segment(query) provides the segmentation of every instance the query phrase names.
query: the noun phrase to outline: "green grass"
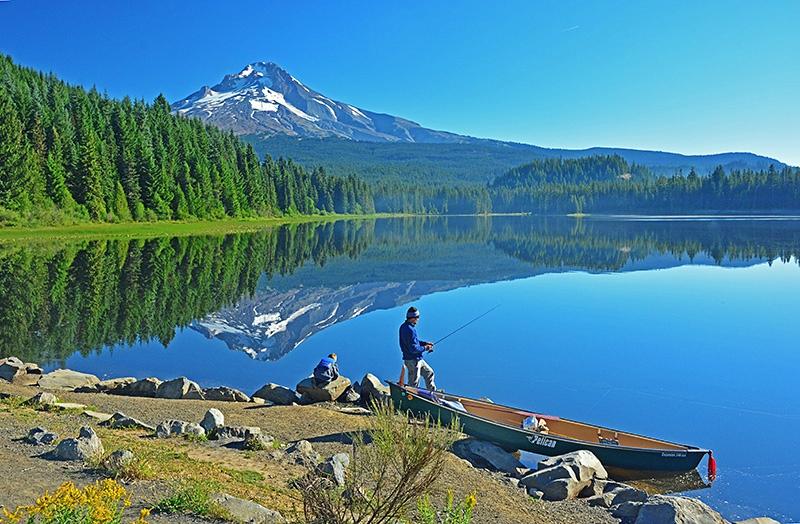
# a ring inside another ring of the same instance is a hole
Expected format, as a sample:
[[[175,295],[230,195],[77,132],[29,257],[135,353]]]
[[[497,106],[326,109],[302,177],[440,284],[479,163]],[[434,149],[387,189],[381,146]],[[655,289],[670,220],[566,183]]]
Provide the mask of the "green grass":
[[[265,477],[259,472],[251,470],[241,470],[227,469],[227,468],[222,471],[235,480],[245,484],[258,485],[265,480]]]
[[[92,223],[58,226],[33,226],[29,227],[9,226],[0,226],[0,242],[6,241],[72,238],[107,238],[112,237],[135,238],[145,238],[165,236],[187,236],[205,234],[222,234],[240,232],[252,232],[276,225],[311,222],[327,222],[348,219],[371,219],[387,217],[405,216],[396,214],[344,215],[329,214],[245,219],[227,219],[207,221],[175,221],[108,223]]]

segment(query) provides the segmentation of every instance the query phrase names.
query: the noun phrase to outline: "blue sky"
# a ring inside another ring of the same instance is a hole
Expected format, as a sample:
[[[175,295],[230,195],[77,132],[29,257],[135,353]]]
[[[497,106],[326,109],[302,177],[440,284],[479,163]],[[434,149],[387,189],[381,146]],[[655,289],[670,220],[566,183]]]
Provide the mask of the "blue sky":
[[[70,82],[97,87],[116,97],[126,95],[151,99],[162,91],[172,102],[256,60],[276,61],[309,86],[333,98],[366,108],[409,118],[429,127],[473,135],[558,147],[618,146],[695,153],[754,151],[800,166],[800,1],[611,1],[583,2],[561,1],[322,1],[161,2],[0,0],[0,51],[11,55],[18,63],[53,72]]]

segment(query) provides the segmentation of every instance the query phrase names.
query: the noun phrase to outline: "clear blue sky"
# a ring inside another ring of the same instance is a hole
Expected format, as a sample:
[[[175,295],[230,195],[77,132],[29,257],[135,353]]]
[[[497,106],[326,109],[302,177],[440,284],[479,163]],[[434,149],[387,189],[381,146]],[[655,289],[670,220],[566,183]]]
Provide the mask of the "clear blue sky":
[[[369,109],[406,117],[433,128],[473,135],[558,147],[620,146],[697,153],[752,150],[800,166],[800,1],[531,1],[241,1],[80,1],[0,0],[0,51],[11,55],[18,63],[53,72],[69,82],[96,86],[114,96],[155,97],[160,91],[173,101],[256,60],[275,60],[303,82],[330,97]]]

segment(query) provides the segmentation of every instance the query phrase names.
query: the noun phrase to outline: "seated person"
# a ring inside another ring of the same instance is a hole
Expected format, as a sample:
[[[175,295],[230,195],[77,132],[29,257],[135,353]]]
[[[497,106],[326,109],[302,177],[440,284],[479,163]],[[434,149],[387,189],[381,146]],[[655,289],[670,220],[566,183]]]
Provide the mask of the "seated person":
[[[323,387],[331,383],[339,377],[339,373],[337,363],[337,355],[334,353],[328,355],[328,357],[321,359],[317,366],[314,368],[313,375],[315,385],[319,387]]]

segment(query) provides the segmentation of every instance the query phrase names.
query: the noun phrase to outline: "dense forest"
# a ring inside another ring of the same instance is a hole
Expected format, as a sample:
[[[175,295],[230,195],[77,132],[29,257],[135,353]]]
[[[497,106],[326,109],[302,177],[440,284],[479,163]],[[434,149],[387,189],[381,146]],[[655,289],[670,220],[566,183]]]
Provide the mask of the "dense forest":
[[[701,177],[692,169],[687,176],[680,173],[670,176],[652,176],[646,168],[636,165],[629,165],[619,156],[598,156],[576,160],[549,159],[534,162],[512,170],[491,183],[492,210],[496,212],[571,213],[655,213],[800,212],[800,169],[785,166],[778,170],[771,166],[766,171],[735,170],[728,173],[719,165],[709,176]]]
[[[172,116],[167,100],[161,95],[152,104],[128,99],[114,100],[95,91],[67,85],[55,77],[15,65],[8,56],[0,56],[0,222],[136,221],[148,220],[264,216],[326,212],[349,213],[373,212],[371,193],[366,183],[352,176],[330,177],[321,169],[308,170],[289,160],[259,159],[252,147],[230,134],[195,120]]]

